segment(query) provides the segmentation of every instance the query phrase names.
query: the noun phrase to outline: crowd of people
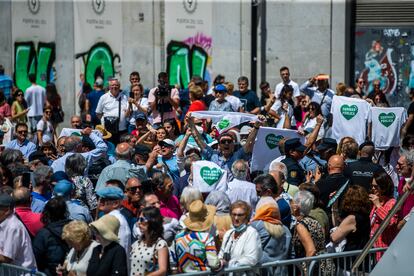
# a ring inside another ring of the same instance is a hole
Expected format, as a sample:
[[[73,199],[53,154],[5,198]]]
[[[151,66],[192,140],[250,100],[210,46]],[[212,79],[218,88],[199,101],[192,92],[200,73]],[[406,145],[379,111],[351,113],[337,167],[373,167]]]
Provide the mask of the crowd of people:
[[[334,101],[347,98],[361,99],[373,107],[388,107],[387,97],[382,91],[379,82],[374,82],[374,91],[366,91],[367,84],[359,78],[355,85],[338,84],[335,91],[329,88],[329,76],[321,74],[311,78],[300,86],[291,79],[289,69],[283,66],[280,70],[281,81],[273,89],[266,81],[260,84],[260,98],[249,86],[248,77],[240,76],[237,81],[238,89],[222,75],[217,76],[211,86],[199,76],[193,76],[187,89],[170,85],[167,72],[158,73],[158,86],[145,90],[138,72],[130,73],[130,83],[122,89],[116,77],[105,81],[98,76],[94,84],[83,83],[79,95],[80,114],[70,117],[70,126],[57,133],[58,125],[64,121],[61,99],[54,84],[48,84],[46,88],[37,85],[35,75],[29,74],[31,86],[24,91],[17,88],[6,78],[0,79],[0,116],[1,133],[0,177],[0,263],[9,263],[43,272],[48,275],[161,275],[251,266],[273,261],[314,256],[328,252],[338,252],[362,249],[411,182],[414,162],[414,103],[408,109],[408,119],[398,128],[399,146],[377,149],[368,130],[362,142],[355,138],[356,133],[346,132],[341,139],[333,139]],[[295,130],[302,138],[283,138],[276,142],[281,156],[275,156],[265,169],[252,170],[252,154],[258,134],[262,127]],[[200,190],[197,177],[193,173],[195,163],[205,161],[214,162],[226,175],[223,185],[208,192]],[[414,194],[410,196],[375,243],[375,247],[388,247],[410,216],[414,205]],[[225,131],[211,119],[193,115],[203,111],[215,111],[227,116],[255,115],[257,119],[230,126]],[[351,265],[322,263],[323,271],[349,270]],[[262,274],[287,274],[281,267],[275,271],[263,268]],[[408,95],[414,101],[414,90]],[[4,75],[4,69],[0,66],[0,75]]]

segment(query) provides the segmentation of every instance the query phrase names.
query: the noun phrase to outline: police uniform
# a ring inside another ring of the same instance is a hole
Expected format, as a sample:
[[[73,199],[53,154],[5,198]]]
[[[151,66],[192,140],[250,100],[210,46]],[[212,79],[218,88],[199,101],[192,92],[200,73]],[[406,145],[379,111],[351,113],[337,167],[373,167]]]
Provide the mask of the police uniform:
[[[287,156],[286,158],[281,161],[282,162],[286,165],[288,171],[287,182],[290,184],[295,185],[297,186],[306,181],[305,174],[303,169],[300,165],[299,162],[291,157]],[[302,153],[305,151],[306,147],[302,145],[299,139],[300,138],[292,138],[294,139],[290,139],[286,140],[285,145],[285,153],[289,153],[290,150],[294,150]]]
[[[297,161],[290,157],[286,157],[285,159],[280,162],[282,162],[286,165],[288,172],[287,182],[290,184],[298,186],[302,183],[306,181],[305,174],[303,169],[299,164]]]

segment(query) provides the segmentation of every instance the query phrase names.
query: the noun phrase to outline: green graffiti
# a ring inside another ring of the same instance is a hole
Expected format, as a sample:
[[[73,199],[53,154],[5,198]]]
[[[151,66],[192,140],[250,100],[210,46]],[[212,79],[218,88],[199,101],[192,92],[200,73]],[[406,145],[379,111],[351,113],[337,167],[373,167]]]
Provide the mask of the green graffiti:
[[[85,80],[92,86],[98,76],[102,77],[104,81],[104,85],[106,85],[109,78],[114,76],[116,72],[115,73],[114,62],[116,58],[120,63],[120,59],[119,55],[114,55],[110,47],[105,42],[101,42],[92,46],[88,52],[78,54],[74,57],[77,58],[82,57],[85,67]]]
[[[51,80],[53,73],[52,68],[55,58],[55,43],[47,43],[39,42],[37,53],[33,42],[16,42],[15,45],[14,67],[15,69],[14,74],[14,78],[16,86],[24,91],[28,88],[31,84],[28,78],[28,74],[36,74],[36,81],[38,85],[45,87]]]
[[[183,88],[187,88],[191,78],[191,76],[195,75],[203,77],[205,73],[207,64],[208,55],[205,50],[200,47],[194,46],[190,49],[189,46],[184,43],[175,41],[171,41],[167,47],[167,70],[169,77],[169,81],[171,85],[179,84]]]

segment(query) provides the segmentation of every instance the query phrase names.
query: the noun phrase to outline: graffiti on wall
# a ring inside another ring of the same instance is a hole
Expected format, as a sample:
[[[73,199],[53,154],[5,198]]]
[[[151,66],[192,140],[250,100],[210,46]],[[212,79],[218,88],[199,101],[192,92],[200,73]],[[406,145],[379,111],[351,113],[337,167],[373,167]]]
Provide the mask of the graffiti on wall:
[[[82,58],[83,63],[84,67],[84,73],[85,81],[89,83],[92,87],[95,81],[98,76],[102,77],[104,81],[104,85],[107,85],[108,78],[115,76],[119,74],[119,66],[121,59],[118,54],[114,54],[109,45],[103,42],[98,43],[93,45],[87,52],[79,53],[75,55],[75,59]]]
[[[210,80],[210,75],[207,69],[207,65],[211,63],[211,51],[212,39],[199,33],[194,36],[188,38],[181,42],[177,41],[170,41],[167,46],[167,71],[169,75],[169,80],[172,85],[178,84],[183,88],[187,88],[188,84],[190,81],[191,77],[196,75],[202,77],[203,79]]]
[[[369,93],[373,88],[372,84],[374,80],[379,80],[381,88],[395,104],[402,103],[405,101],[407,93],[411,88],[414,88],[414,32],[409,28],[383,28],[377,27],[373,28],[365,27],[361,27],[356,29],[355,38],[355,65],[354,78],[363,78],[365,82],[365,92]]]
[[[17,87],[25,91],[31,84],[28,78],[29,74],[35,74],[37,84],[45,87],[49,82],[53,82],[55,78],[55,69],[53,66],[55,59],[55,43],[49,43],[39,42],[36,50],[34,42],[15,42],[14,67],[14,80]]]

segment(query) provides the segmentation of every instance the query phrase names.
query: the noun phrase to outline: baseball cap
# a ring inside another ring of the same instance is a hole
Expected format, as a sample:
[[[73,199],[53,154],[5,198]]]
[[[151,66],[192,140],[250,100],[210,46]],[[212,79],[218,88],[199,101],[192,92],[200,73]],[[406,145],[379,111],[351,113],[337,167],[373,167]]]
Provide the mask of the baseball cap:
[[[249,134],[251,129],[253,128],[251,127],[246,125],[244,126],[240,129],[240,133],[238,134],[243,135],[247,135]]]
[[[223,85],[221,84],[219,84],[215,86],[213,90],[216,92],[227,92],[227,88]]]
[[[158,144],[161,146],[163,146],[175,148],[175,144],[173,140],[172,142],[172,140],[167,138],[168,139],[165,139],[159,142]]]
[[[134,115],[134,119],[137,120],[147,120],[147,118],[144,113],[138,112],[140,113],[137,113]]]
[[[70,195],[73,189],[73,185],[70,181],[63,179],[64,180],[59,180],[56,184],[53,191],[55,195],[60,196],[66,197]]]
[[[150,153],[151,152],[150,149],[146,146],[139,144],[137,144],[134,148],[135,154],[146,155]]]
[[[9,194],[5,193],[1,193],[0,196],[0,207],[13,207],[14,205],[14,199]]]

